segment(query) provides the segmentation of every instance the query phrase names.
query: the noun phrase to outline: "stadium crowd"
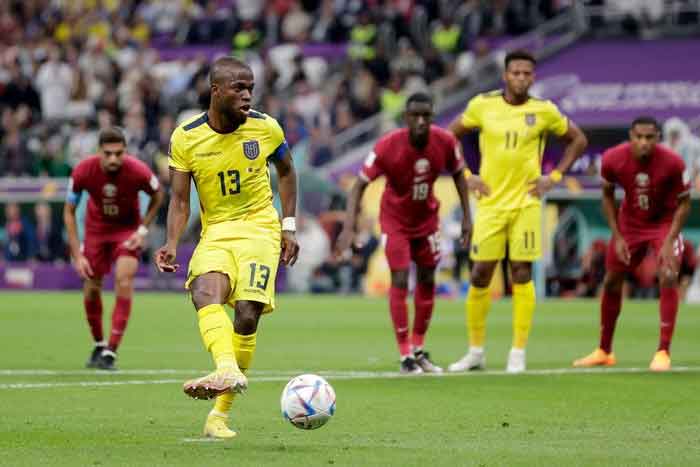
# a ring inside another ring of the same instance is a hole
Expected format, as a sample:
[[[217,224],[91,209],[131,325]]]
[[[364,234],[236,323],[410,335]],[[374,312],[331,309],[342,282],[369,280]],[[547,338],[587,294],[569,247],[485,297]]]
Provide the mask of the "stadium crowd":
[[[207,64],[212,54],[233,52],[252,64],[258,78],[256,93],[257,106],[282,121],[290,144],[303,143],[302,157],[311,165],[319,165],[333,158],[331,138],[361,120],[382,111],[393,117],[401,110],[407,87],[412,89],[437,80],[457,76],[454,58],[459,54],[486,55],[492,38],[520,34],[564,7],[566,2],[517,0],[492,2],[460,1],[283,0],[250,2],[228,0],[190,1],[114,1],[0,0],[0,176],[66,176],[81,159],[95,150],[96,131],[113,123],[122,126],[128,135],[129,149],[155,168],[163,164],[168,139],[177,121],[208,105]],[[303,51],[308,44],[327,44],[327,51],[318,56]]]

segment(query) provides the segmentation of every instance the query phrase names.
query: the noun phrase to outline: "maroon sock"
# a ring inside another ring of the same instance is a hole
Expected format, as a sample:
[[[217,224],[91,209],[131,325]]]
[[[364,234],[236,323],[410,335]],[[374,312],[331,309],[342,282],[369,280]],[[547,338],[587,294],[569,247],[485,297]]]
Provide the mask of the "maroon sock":
[[[102,303],[101,298],[99,295],[95,298],[84,298],[84,305],[86,316],[93,338],[95,342],[100,342],[103,340],[102,317]]]
[[[669,352],[677,315],[679,300],[679,296],[678,289],[674,287],[662,287],[660,290],[660,336],[658,350],[664,350]]]
[[[407,289],[390,286],[389,297],[390,311],[396,338],[401,356],[403,357],[411,354],[410,347],[408,327],[408,315],[406,299],[408,293]]]
[[[600,332],[600,348],[609,354],[612,350],[612,342],[617,319],[620,313],[622,300],[621,292],[610,292],[604,290],[602,296],[600,318],[601,325]]]
[[[413,325],[412,340],[412,344],[414,348],[423,348],[425,335],[429,326],[434,306],[434,293],[435,289],[433,284],[428,285],[419,282],[416,285],[414,296],[415,316]]]
[[[130,314],[131,308],[131,298],[116,297],[116,300],[112,316],[112,327],[109,342],[109,348],[114,351],[116,351],[120,343],[126,328]]]

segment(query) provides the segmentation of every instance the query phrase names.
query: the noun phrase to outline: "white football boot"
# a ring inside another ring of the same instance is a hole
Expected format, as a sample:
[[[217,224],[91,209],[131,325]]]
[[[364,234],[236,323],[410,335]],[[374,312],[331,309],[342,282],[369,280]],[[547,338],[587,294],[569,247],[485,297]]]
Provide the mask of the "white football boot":
[[[478,370],[484,370],[486,365],[486,360],[483,348],[470,347],[469,351],[464,357],[448,366],[448,372],[460,372]]]

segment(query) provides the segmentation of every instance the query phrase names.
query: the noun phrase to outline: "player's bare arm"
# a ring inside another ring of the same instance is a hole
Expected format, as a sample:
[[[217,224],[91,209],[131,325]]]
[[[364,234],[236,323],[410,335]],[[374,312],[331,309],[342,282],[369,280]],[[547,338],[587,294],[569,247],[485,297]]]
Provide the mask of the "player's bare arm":
[[[583,153],[588,143],[586,136],[580,128],[573,122],[569,120],[568,130],[561,138],[567,142],[562,158],[554,171],[549,175],[540,177],[529,192],[533,196],[541,197],[550,190],[561,180],[562,174],[566,173],[573,164]]]
[[[167,240],[165,245],[158,249],[155,255],[155,262],[158,268],[162,272],[174,272],[178,270],[179,264],[174,263],[176,256],[177,245],[182,234],[187,224],[190,213],[190,194],[191,174],[188,172],[182,172],[170,168],[171,190],[171,199],[168,207],[167,224]]]
[[[680,233],[689,215],[691,206],[689,193],[685,193],[679,198],[677,207],[667,236],[665,239],[660,252],[661,266],[661,275],[671,274],[674,277],[678,274],[679,265],[674,250],[674,249],[680,246],[677,243]]]
[[[94,274],[92,269],[88,261],[81,251],[78,235],[76,216],[76,205],[70,202],[64,203],[63,218],[67,233],[70,252],[74,267],[82,279],[92,278]]]
[[[352,246],[354,239],[357,220],[361,201],[365,191],[369,183],[361,177],[358,177],[355,182],[348,197],[345,219],[342,230],[336,242],[335,253],[338,256],[342,256]]]
[[[297,181],[296,174],[290,152],[286,150],[283,157],[272,159],[277,171],[279,184],[279,192],[283,217],[282,234],[282,248],[281,259],[284,265],[293,266],[298,257],[299,249],[295,234],[295,228],[291,228],[285,229],[285,219],[293,219],[295,216],[297,197]]]
[[[164,193],[161,186],[151,195],[148,207],[141,224],[139,227],[124,243],[125,247],[131,250],[139,249],[145,247],[145,239],[148,233],[148,228],[157,214],[158,211],[164,200]]]
[[[607,181],[603,180],[602,191],[602,207],[604,215],[612,232],[612,240],[614,243],[615,251],[618,257],[625,265],[629,265],[631,258],[629,248],[620,231],[617,220],[617,210],[615,200],[615,185]]]
[[[467,183],[468,190],[474,192],[478,199],[490,195],[490,188],[478,175],[474,174],[467,170],[465,178]],[[459,141],[466,135],[471,132],[476,131],[480,128],[476,127],[465,127],[461,120],[461,116],[458,116],[449,124],[448,129],[455,137]]]
[[[463,170],[460,170],[452,175],[459,197],[463,213],[461,231],[461,236],[460,240],[462,247],[467,248],[471,239],[472,227],[471,211],[470,211],[467,181]]]

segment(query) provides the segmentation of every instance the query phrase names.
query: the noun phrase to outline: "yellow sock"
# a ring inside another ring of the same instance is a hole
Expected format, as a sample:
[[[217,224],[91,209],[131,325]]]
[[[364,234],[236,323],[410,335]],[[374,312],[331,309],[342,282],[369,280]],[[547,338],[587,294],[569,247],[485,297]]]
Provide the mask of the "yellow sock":
[[[214,304],[203,307],[198,311],[199,325],[200,332],[206,348],[211,353],[213,358],[216,363],[217,368],[237,366],[233,343],[233,325],[223,306],[219,304]]]
[[[256,333],[248,335],[240,335],[234,331],[232,340],[236,358],[241,371],[246,372],[250,367],[256,347]]]
[[[486,323],[486,319],[491,303],[490,288],[480,288],[473,285],[469,287],[466,303],[467,324],[469,339],[469,345],[472,347],[483,347],[485,341]]]
[[[238,365],[242,372],[246,373],[250,367],[256,346],[256,334],[246,335],[240,335],[234,331],[232,340]],[[236,395],[230,391],[217,397],[215,403],[214,410],[224,414],[229,413]]]
[[[514,348],[523,349],[526,347],[535,309],[536,297],[535,288],[532,280],[524,284],[513,284],[512,288],[513,294],[513,339],[512,344]]]

